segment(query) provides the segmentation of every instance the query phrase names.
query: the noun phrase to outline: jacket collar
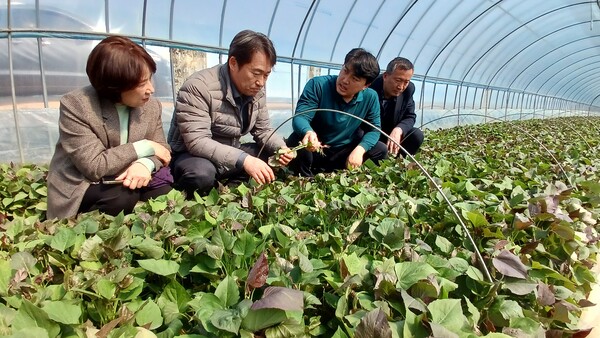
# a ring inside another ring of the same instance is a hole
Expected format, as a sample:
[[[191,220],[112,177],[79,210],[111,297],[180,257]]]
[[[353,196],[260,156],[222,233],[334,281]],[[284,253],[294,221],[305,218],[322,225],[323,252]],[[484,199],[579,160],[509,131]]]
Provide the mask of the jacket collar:
[[[104,123],[104,128],[108,139],[109,147],[115,147],[120,145],[120,123],[117,110],[114,102],[104,98],[99,98],[100,101],[102,116]],[[140,128],[141,124],[145,123],[143,118],[144,110],[140,107],[135,108],[130,108],[129,116],[128,137],[129,140],[133,140],[144,139],[143,134],[146,128]],[[133,129],[132,126],[136,126]]]
[[[371,83],[370,88],[371,88],[376,91],[379,97],[379,101],[383,99],[383,75],[380,75]]]

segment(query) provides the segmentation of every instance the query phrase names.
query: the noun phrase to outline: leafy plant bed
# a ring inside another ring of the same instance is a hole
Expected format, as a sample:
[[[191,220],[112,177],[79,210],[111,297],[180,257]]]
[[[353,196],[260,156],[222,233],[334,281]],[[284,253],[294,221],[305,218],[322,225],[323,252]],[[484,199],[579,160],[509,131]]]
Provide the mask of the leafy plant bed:
[[[407,159],[385,161],[379,168],[367,163],[362,169],[318,176],[311,180],[290,177],[259,188],[251,183],[212,191],[208,196],[187,202],[177,191],[136,207],[134,214],[112,217],[93,212],[68,220],[44,221],[45,190],[37,184],[44,181],[45,167],[2,165],[4,179],[1,186],[3,196],[0,226],[0,334],[21,337],[86,337],[86,333],[104,337],[131,337],[140,332],[161,337],[493,337],[586,336],[575,328],[579,314],[596,279],[589,269],[597,262],[600,196],[598,119],[565,118],[468,126],[427,133],[424,148],[417,157],[454,206],[477,242],[473,248],[458,220],[434,184]],[[487,280],[481,263],[475,259],[478,249],[493,280]]]

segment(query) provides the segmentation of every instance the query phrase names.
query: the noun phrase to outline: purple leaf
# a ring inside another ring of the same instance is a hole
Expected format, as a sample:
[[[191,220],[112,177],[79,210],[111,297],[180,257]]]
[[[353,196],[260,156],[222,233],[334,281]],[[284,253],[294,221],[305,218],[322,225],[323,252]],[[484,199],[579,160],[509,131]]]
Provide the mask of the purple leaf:
[[[492,259],[492,263],[497,270],[504,275],[517,278],[526,279],[527,277],[527,267],[520,261],[518,257],[511,252],[507,250],[502,250],[499,255]]]
[[[303,298],[303,292],[298,290],[281,287],[270,286],[266,288],[262,298],[252,304],[251,309],[255,310],[268,308],[295,311],[302,311],[304,303]]]
[[[356,328],[355,334],[355,338],[392,338],[392,332],[386,315],[379,307],[364,316],[359,324]]]
[[[554,304],[556,300],[554,294],[552,290],[552,287],[542,282],[539,282],[538,287],[538,292],[537,299],[540,304],[544,306],[550,305]]]
[[[246,283],[248,291],[249,290],[262,287],[265,283],[267,279],[269,271],[267,260],[265,253],[263,251],[250,271]]]

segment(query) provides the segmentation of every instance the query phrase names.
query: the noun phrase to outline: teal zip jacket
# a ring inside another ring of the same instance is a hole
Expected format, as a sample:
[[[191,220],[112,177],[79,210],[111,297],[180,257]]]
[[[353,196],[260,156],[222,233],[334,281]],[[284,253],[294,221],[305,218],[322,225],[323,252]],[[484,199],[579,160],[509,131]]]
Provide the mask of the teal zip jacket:
[[[292,125],[295,133],[302,138],[308,130],[316,132],[320,142],[334,149],[348,145],[361,137],[358,130],[363,122],[350,116],[329,111],[326,109],[333,109],[343,111],[363,119],[380,128],[380,109],[377,92],[369,88],[361,91],[347,104],[336,90],[337,75],[315,77],[308,81],[298,101]],[[375,145],[379,138],[380,132],[365,124],[363,128],[365,132],[359,144],[367,151]],[[324,110],[301,115],[297,115],[305,111],[319,108]]]

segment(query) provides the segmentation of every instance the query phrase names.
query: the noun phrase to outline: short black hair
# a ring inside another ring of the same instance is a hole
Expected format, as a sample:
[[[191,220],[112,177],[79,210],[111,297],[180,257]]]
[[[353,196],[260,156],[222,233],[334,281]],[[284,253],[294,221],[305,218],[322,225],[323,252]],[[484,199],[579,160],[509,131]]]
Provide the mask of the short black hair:
[[[153,75],[156,71],[156,64],[154,60],[145,49],[128,38],[120,36],[111,36],[104,39],[97,45],[93,49],[88,57],[86,68],[86,72],[90,82],[100,97],[107,98],[115,103],[121,101],[121,93],[137,87],[140,83],[146,67]]]
[[[396,69],[407,70],[414,70],[414,66],[411,61],[405,58],[401,57],[396,57],[388,63],[386,70],[386,73],[390,74],[394,72]]]
[[[275,65],[277,56],[272,42],[265,34],[249,30],[243,30],[236,34],[229,47],[228,58],[235,57],[238,64],[242,66],[250,62],[254,54],[259,51],[264,53],[270,61],[271,68]]]
[[[377,60],[374,55],[362,48],[354,48],[347,54],[344,61],[344,65],[348,68],[352,69],[354,75],[361,78],[365,78],[367,85],[373,82],[374,79],[378,76],[380,72],[380,68]]]

